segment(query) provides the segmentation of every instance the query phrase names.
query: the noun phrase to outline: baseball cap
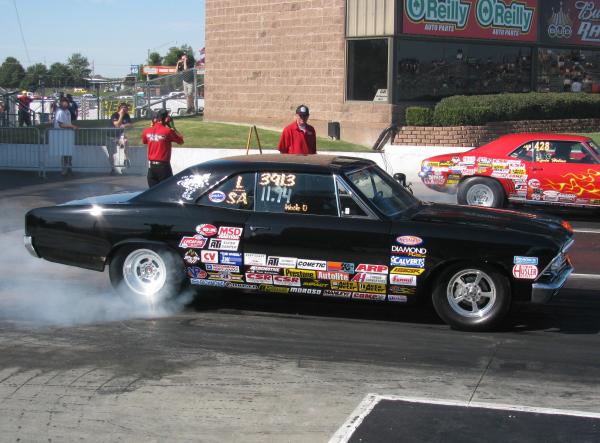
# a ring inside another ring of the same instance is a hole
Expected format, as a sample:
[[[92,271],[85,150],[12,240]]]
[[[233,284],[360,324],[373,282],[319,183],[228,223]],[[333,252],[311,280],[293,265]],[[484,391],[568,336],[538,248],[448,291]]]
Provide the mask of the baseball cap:
[[[296,114],[300,115],[301,116],[309,116],[310,112],[308,107],[304,105],[299,105],[296,110]]]

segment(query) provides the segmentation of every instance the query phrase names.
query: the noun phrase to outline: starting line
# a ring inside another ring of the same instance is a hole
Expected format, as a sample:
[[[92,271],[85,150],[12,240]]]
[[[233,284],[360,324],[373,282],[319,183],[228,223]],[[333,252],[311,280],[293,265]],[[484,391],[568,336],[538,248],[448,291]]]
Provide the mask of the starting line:
[[[556,426],[578,441],[600,441],[600,413],[593,412],[478,402],[458,401],[387,395],[368,394],[331,438],[328,443],[348,443],[358,431],[355,441],[367,442],[408,441],[431,441],[442,435],[446,435],[445,441],[458,441],[462,442],[479,441],[563,441],[556,431]],[[444,419],[453,420],[453,416],[462,420],[466,429],[472,429],[474,423],[481,422],[475,426],[478,430],[476,439],[472,440],[457,428],[457,420],[452,421],[448,427],[444,427]],[[535,432],[529,438],[519,432]],[[386,401],[386,407],[375,410]],[[494,428],[500,435],[493,436]],[[484,426],[486,419],[491,428]],[[516,434],[506,435],[513,430]],[[540,435],[545,432],[549,435]]]

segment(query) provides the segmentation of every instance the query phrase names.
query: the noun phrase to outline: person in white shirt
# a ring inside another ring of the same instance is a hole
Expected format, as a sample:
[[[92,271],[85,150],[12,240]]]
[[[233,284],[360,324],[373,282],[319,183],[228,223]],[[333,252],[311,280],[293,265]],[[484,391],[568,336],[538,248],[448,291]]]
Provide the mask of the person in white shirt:
[[[582,87],[583,85],[580,79],[581,78],[575,78],[571,85],[571,92],[580,92],[582,91]]]
[[[61,97],[60,102],[60,106],[55,115],[54,122],[54,129],[76,129],[78,128],[71,123],[71,114],[69,110],[69,100],[65,97]],[[62,172],[61,170],[62,175],[72,174],[72,159],[73,143],[63,143],[61,161]]]

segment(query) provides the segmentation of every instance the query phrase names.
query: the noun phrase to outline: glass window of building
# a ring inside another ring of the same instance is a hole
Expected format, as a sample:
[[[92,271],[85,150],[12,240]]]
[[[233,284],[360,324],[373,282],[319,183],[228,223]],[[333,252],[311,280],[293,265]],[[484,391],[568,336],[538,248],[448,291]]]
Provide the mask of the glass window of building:
[[[539,92],[600,92],[600,51],[573,49],[540,48],[538,55],[538,72],[537,87]]]
[[[396,90],[397,100],[438,100],[444,97],[455,95],[467,95],[509,92],[529,92],[531,88],[531,49],[526,47],[504,46],[466,43],[431,42],[402,40],[398,44]]]
[[[348,40],[348,67],[347,100],[373,101],[378,91],[382,89],[387,91],[388,77],[388,39],[370,39],[366,40]]]

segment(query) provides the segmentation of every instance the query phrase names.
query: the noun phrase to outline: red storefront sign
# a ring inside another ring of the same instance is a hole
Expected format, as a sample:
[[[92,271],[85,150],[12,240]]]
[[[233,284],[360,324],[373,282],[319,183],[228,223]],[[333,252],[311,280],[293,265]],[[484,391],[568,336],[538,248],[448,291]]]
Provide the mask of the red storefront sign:
[[[168,66],[143,66],[143,67],[142,71],[144,75],[168,75],[175,74],[177,73],[177,69],[176,67]]]
[[[548,1],[548,5],[545,9],[544,16],[542,22],[542,38],[548,42],[559,44],[600,45],[600,0],[543,0]]]
[[[538,0],[404,0],[403,17],[403,33],[408,34],[427,35],[447,37],[457,37],[520,41],[537,41],[538,13]]]

